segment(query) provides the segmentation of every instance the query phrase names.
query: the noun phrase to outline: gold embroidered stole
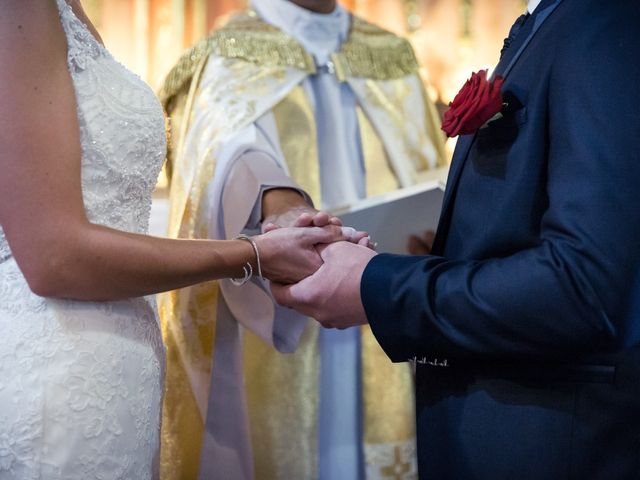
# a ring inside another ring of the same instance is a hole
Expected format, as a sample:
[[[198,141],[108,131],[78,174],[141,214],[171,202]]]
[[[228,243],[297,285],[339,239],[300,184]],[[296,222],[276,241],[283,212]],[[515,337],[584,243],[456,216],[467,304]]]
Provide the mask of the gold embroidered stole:
[[[199,383],[204,391],[209,391],[211,380],[211,369],[216,327],[217,305],[219,290],[217,282],[208,282],[165,293],[158,296],[159,313],[166,352],[165,388],[163,401],[161,439],[160,474],[161,479],[197,479],[204,432],[204,417],[202,411],[205,406],[198,403],[193,385]],[[206,64],[204,56],[195,67],[192,82],[182,86],[182,96],[177,93],[171,98],[171,105],[165,104],[165,109],[172,114],[169,121],[170,135],[169,154],[177,155],[182,149],[186,133],[190,125],[190,118],[200,76]],[[182,238],[198,238],[195,229],[185,231],[185,225],[196,225],[181,212],[175,210],[176,202],[172,202],[169,223],[170,231],[181,232]],[[177,182],[172,189],[172,195],[183,194]]]
[[[320,363],[318,342],[319,326],[311,320],[295,355],[285,355],[275,351],[250,332],[246,332],[244,354],[246,384],[253,446],[256,479],[314,478],[317,473],[317,417],[319,397],[319,373]],[[364,432],[363,446],[368,470],[379,468],[380,478],[387,464],[374,465],[380,459],[389,458],[389,466],[399,454],[405,463],[414,463],[412,446],[415,436],[415,418],[412,374],[407,364],[392,364],[367,327],[362,329],[362,365]],[[280,145],[292,177],[319,205],[320,195],[319,166],[316,145],[316,130],[315,119],[302,87],[298,87],[272,110],[279,133]],[[383,145],[365,114],[358,106],[358,119],[367,175],[366,184],[370,194],[380,194],[396,189],[399,185],[389,164]]]

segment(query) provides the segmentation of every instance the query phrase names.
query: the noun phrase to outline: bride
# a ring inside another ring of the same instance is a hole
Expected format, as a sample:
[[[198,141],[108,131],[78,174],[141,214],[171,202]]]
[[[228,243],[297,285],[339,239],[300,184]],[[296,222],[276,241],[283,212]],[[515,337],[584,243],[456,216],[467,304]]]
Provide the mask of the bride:
[[[322,212],[299,223],[311,228],[282,229],[249,239],[226,241],[171,240],[146,236],[152,190],[165,154],[164,118],[160,105],[149,88],[110,56],[76,0],[0,0],[0,243],[0,479],[145,479],[157,477],[160,408],[163,382],[164,351],[153,304],[143,296],[221,277],[243,277],[259,270],[269,279],[289,283],[309,275],[322,264],[313,245],[345,239],[341,229]]]

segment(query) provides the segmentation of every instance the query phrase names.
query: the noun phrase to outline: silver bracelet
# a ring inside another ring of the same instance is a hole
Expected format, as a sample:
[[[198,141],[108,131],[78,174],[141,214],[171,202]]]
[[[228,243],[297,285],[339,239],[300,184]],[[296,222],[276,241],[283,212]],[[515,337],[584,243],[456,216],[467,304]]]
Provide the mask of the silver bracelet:
[[[241,286],[248,282],[252,276],[253,272],[253,269],[250,263],[248,261],[244,267],[243,265],[244,277],[239,279],[234,278],[230,278],[230,280],[233,284],[237,286]]]
[[[259,251],[256,242],[251,237],[241,234],[236,237],[237,240],[243,240],[249,242],[253,249],[256,257],[257,272],[259,277],[264,280],[262,273],[260,257]]]

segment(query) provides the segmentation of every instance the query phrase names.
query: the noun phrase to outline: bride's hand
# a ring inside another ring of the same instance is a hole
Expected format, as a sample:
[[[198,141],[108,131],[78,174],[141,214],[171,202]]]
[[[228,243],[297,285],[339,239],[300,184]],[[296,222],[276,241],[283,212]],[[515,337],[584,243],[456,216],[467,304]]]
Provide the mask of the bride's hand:
[[[310,208],[298,208],[292,209],[287,212],[287,218],[289,226],[298,227],[323,227],[330,225],[342,226],[343,224],[340,218],[331,215],[325,212],[316,210]],[[367,232],[362,231],[358,231],[351,227],[343,227],[343,232],[346,241],[375,249]],[[284,226],[272,221],[267,221],[262,228],[263,233],[271,232]]]
[[[264,277],[274,282],[287,284],[297,282],[313,274],[323,263],[315,245],[331,243],[339,241],[349,240],[349,231],[341,226],[329,224],[323,227],[303,227],[278,228],[253,238],[259,251],[262,273]]]

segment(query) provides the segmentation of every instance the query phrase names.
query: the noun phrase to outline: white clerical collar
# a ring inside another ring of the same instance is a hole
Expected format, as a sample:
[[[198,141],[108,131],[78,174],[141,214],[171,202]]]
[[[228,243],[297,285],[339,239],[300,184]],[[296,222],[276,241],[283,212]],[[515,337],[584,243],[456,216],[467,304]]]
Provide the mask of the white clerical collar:
[[[541,0],[529,0],[527,10],[529,13],[533,13],[534,11],[537,7],[540,4]]]
[[[277,27],[300,42],[310,55],[315,57],[318,64],[326,64],[331,54],[339,50],[342,43],[348,36],[351,22],[350,14],[341,6],[337,5],[334,11],[328,14],[321,14],[302,8],[288,0],[252,0],[252,6],[263,20]]]

